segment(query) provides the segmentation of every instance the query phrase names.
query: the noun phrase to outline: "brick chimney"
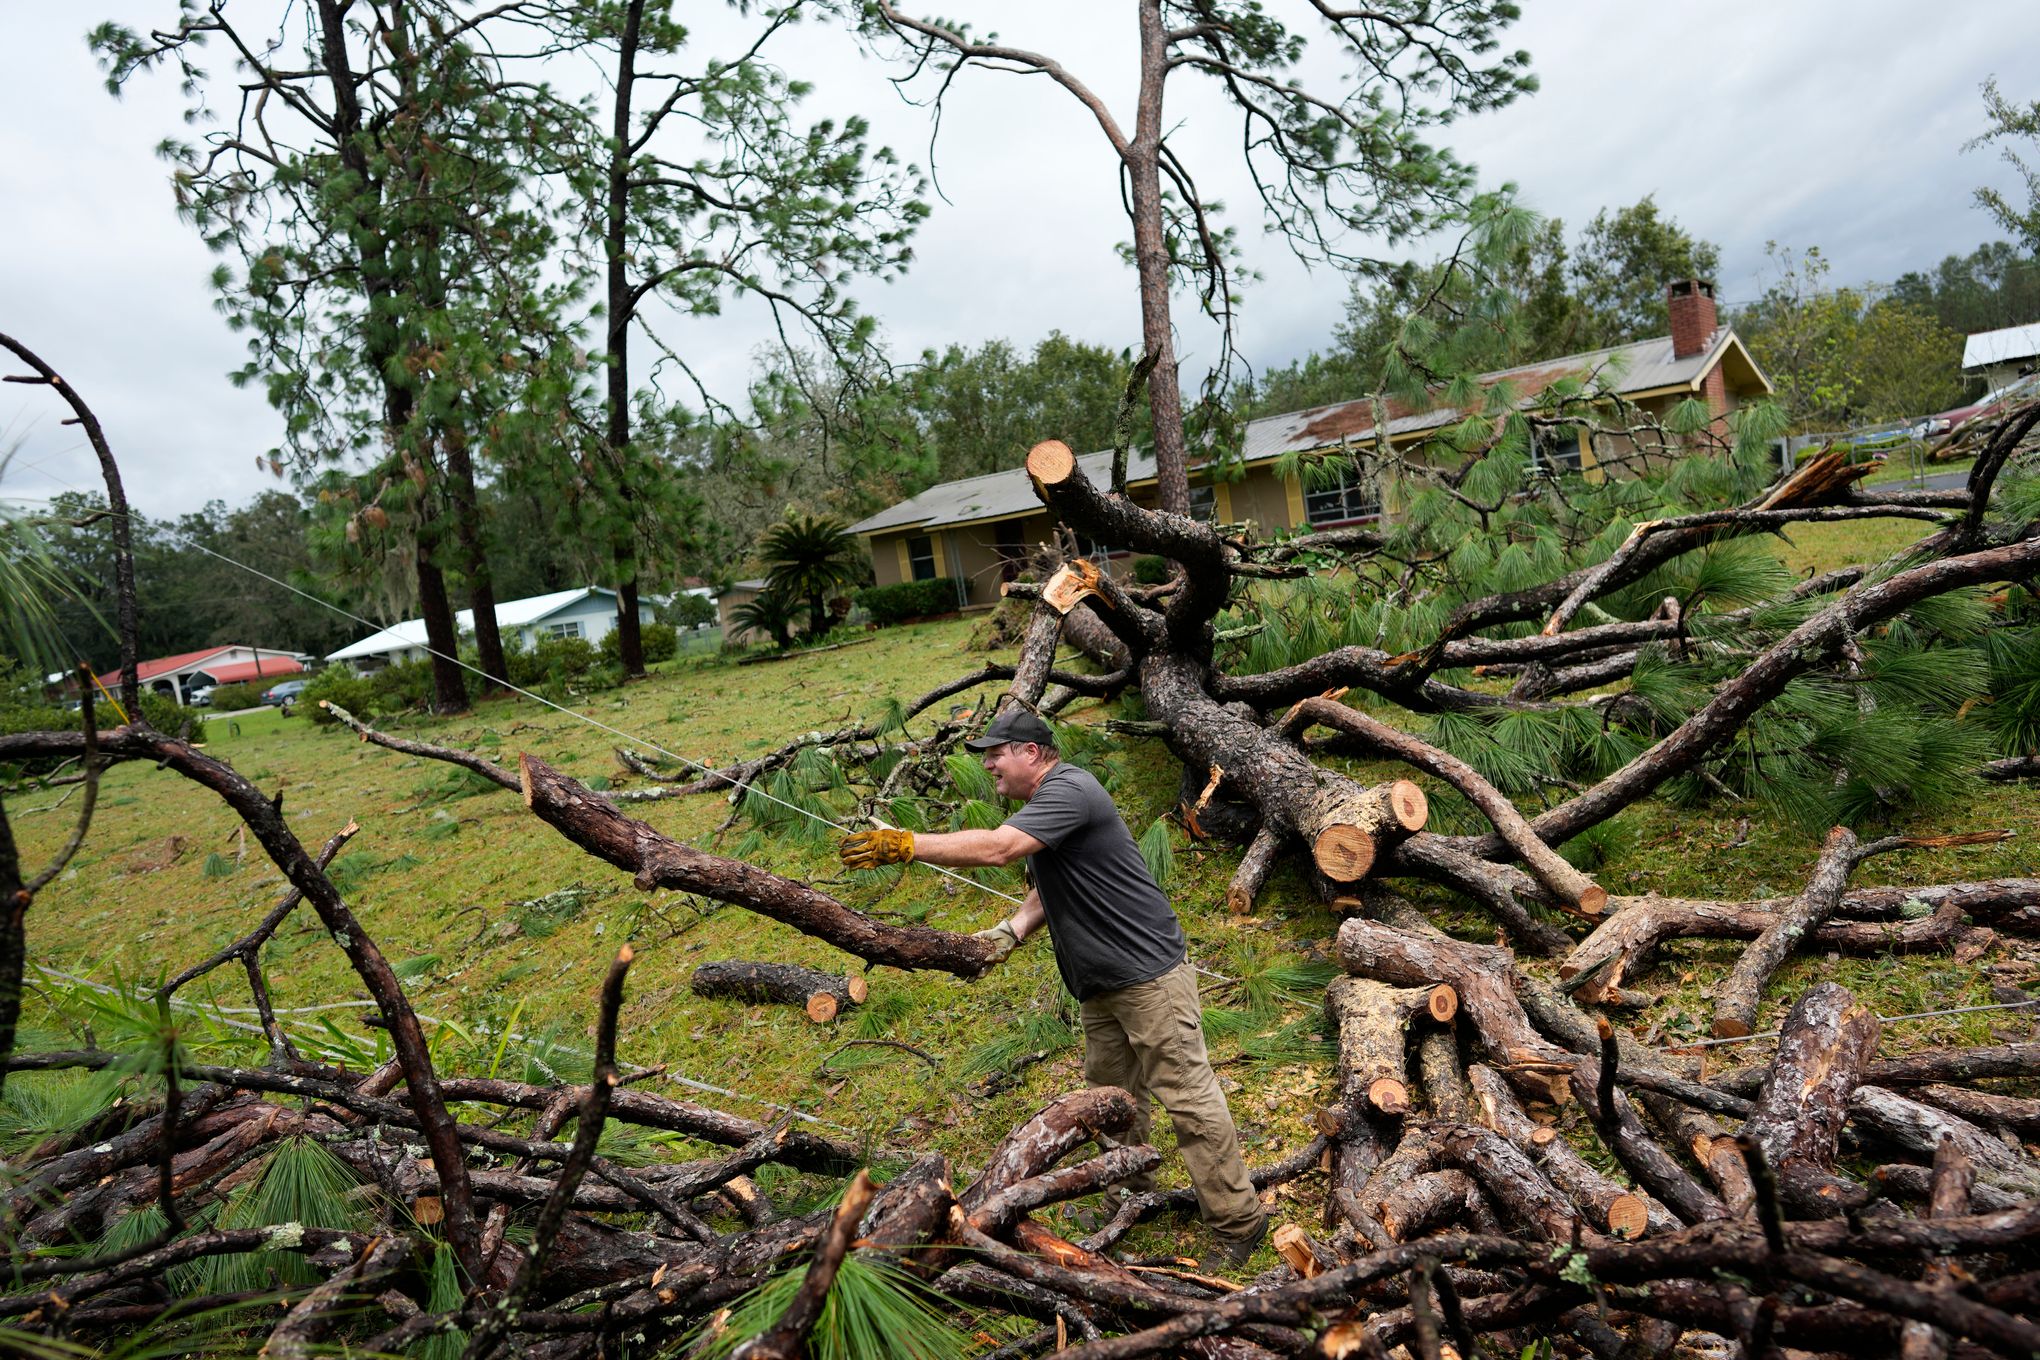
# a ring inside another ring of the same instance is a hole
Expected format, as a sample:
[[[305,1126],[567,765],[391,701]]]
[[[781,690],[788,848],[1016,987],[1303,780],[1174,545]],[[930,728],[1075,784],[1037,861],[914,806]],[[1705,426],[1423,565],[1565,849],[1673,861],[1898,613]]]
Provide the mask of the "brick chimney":
[[[1717,328],[1717,313],[1713,283],[1705,280],[1687,279],[1673,282],[1667,288],[1667,299],[1674,358],[1687,358],[1704,351]]]

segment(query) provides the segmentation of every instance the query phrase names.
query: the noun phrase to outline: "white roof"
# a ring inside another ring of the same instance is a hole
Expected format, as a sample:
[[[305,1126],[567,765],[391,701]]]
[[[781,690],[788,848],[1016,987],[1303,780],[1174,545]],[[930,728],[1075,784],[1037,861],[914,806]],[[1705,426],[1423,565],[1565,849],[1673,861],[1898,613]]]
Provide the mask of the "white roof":
[[[614,597],[615,592],[602,587],[585,587],[507,602],[498,602],[495,611],[499,628],[507,630],[531,625],[594,594]],[[422,618],[404,621],[327,655],[327,661],[339,661],[409,649],[424,649],[427,645],[426,629]],[[464,632],[473,631],[473,610],[460,610],[456,617],[457,627]]]
[[[1966,337],[1961,367],[1968,369],[2033,357],[2040,354],[2040,321],[2031,324],[1972,334]]]

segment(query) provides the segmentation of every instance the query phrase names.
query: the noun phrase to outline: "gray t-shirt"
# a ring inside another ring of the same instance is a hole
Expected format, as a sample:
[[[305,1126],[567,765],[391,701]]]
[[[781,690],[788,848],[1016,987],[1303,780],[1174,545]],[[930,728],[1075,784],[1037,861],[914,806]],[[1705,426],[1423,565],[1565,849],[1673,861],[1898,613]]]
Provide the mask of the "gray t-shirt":
[[[1006,822],[1039,840],[1046,848],[1030,857],[1030,867],[1045,910],[1059,969],[1071,993],[1080,1000],[1161,976],[1186,958],[1187,944],[1170,903],[1150,875],[1131,833],[1095,776],[1061,760],[1046,773],[1031,799]]]

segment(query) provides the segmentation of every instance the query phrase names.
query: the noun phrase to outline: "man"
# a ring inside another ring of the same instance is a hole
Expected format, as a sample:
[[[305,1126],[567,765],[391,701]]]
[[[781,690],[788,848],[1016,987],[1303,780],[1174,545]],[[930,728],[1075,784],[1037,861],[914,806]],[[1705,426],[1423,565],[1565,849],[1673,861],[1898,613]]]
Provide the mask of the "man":
[[[999,962],[1046,920],[1063,981],[1081,1004],[1087,1081],[1130,1091],[1138,1111],[1128,1142],[1148,1141],[1150,1096],[1159,1100],[1171,1116],[1204,1219],[1233,1265],[1243,1264],[1266,1231],[1267,1221],[1240,1156],[1236,1130],[1205,1050],[1195,975],[1180,924],[1108,794],[1090,773],[1061,761],[1049,726],[1032,712],[1012,704],[967,746],[979,752],[999,794],[1025,804],[998,829],[918,834],[888,829],[853,834],[841,844],[841,858],[853,869],[915,860],[948,867],[1002,866],[1026,857],[1032,884],[1018,912],[978,936],[993,941]]]

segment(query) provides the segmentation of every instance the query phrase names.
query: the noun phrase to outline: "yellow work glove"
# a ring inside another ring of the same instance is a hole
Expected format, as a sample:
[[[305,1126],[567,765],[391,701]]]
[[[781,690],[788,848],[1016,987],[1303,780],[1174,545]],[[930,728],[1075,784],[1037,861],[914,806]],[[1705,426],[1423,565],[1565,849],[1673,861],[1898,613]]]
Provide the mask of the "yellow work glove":
[[[842,841],[839,847],[839,858],[850,869],[868,869],[911,861],[914,857],[914,839],[912,833],[895,829],[882,828],[851,834]]]
[[[974,933],[974,938],[988,941],[994,949],[989,961],[993,965],[1005,961],[1022,942],[1017,930],[1010,920],[1003,920],[993,927]]]

